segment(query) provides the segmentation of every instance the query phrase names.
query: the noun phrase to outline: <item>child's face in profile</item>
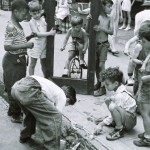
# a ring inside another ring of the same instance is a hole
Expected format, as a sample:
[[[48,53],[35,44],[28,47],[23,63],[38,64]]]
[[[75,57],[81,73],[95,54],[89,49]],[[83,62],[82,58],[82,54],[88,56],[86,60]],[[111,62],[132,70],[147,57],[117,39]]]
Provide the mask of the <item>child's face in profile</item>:
[[[72,29],[77,32],[79,32],[82,26],[83,25],[74,25],[76,26],[72,26]]]
[[[18,10],[14,10],[14,13],[16,18],[18,22],[20,22],[26,19],[27,13],[28,15],[28,10],[26,9],[20,9]]]
[[[37,20],[41,18],[41,9],[39,8],[40,9],[36,9],[30,10],[30,13],[33,18]]]
[[[109,91],[116,91],[116,90],[118,87],[118,82],[116,81],[113,82],[108,79],[105,79],[104,84],[105,84],[105,88]]]
[[[112,10],[112,4],[108,3],[104,6],[104,10],[106,14],[110,14]]]

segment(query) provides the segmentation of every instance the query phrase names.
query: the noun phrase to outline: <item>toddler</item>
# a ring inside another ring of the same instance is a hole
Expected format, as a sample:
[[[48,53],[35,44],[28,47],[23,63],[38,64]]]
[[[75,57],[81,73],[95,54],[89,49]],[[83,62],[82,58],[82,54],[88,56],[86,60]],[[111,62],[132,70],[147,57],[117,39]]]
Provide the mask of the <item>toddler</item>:
[[[72,26],[69,30],[67,34],[63,44],[63,48],[60,50],[64,50],[68,41],[68,40],[70,36],[72,37],[72,41],[71,46],[69,50],[69,53],[68,58],[65,64],[64,71],[64,75],[63,73],[62,77],[68,77],[69,69],[69,64],[72,58],[74,58],[77,54],[79,51],[80,65],[81,67],[85,69],[87,69],[87,65],[86,67],[84,59],[84,54],[85,54],[88,47],[88,37],[86,31],[82,28],[83,20],[81,17],[77,16],[73,16],[71,19],[71,26]],[[75,47],[74,42],[78,43],[77,44],[76,47],[78,51],[75,51]]]
[[[28,54],[30,57],[29,71],[29,75],[34,75],[34,71],[37,61],[38,58],[40,58],[41,62],[42,70],[45,77],[46,73],[46,44],[47,40],[46,38],[47,36],[51,36],[55,35],[55,31],[53,30],[51,30],[47,32],[47,25],[44,18],[42,17],[41,16],[41,12],[42,8],[39,2],[37,1],[32,1],[29,3],[30,13],[32,17],[29,23],[31,30],[31,31],[37,35],[38,36],[32,39],[32,40],[34,44],[34,48],[28,50]]]

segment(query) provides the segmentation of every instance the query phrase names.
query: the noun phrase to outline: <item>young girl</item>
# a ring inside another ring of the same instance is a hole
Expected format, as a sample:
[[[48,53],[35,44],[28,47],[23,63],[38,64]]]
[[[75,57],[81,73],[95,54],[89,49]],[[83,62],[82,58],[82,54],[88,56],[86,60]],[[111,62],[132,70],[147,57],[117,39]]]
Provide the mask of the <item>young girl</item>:
[[[7,92],[9,101],[9,106],[8,115],[11,116],[12,116],[11,121],[14,122],[21,123],[22,120],[21,109],[14,99],[12,98],[11,93],[11,88],[15,82],[21,79],[26,76],[26,60],[25,56],[27,53],[27,48],[33,48],[34,44],[31,42],[27,42],[23,29],[20,24],[19,22],[23,21],[28,13],[29,8],[26,2],[22,0],[13,0],[11,8],[12,12],[10,20],[7,25],[6,27],[5,36],[4,48],[6,52],[3,58],[3,76],[4,80],[5,88]]]
[[[122,0],[122,6],[123,20],[123,25],[118,29],[130,30],[131,28],[131,13],[130,15],[131,11],[131,8],[135,1],[135,0],[132,1],[132,4],[131,1],[132,0]],[[126,21],[128,23],[126,28]],[[128,22],[127,20],[128,18]]]
[[[31,31],[37,35],[38,36],[32,39],[32,40],[34,44],[34,48],[28,50],[28,54],[30,57],[29,71],[29,75],[33,75],[34,73],[35,66],[37,62],[37,59],[40,58],[41,60],[41,62],[42,70],[45,77],[46,65],[46,37],[48,36],[55,35],[55,31],[53,30],[48,31],[50,32],[46,32],[47,28],[47,25],[44,18],[42,17],[41,16],[41,12],[42,8],[38,1],[32,1],[29,3],[30,13],[32,17],[29,23],[30,27],[31,27]]]
[[[82,27],[83,19],[81,17],[77,16],[73,16],[71,19],[71,23],[72,27],[69,30],[67,34],[63,44],[63,48],[60,50],[64,50],[68,41],[69,37],[71,36],[73,41],[75,40],[77,43],[77,48],[79,52],[80,62],[80,66],[85,69],[87,69],[87,67],[84,62],[84,54],[85,54],[88,47],[88,37],[86,32]],[[76,56],[77,52],[76,53],[74,44],[72,44],[69,50],[69,55],[67,60],[65,66],[64,74],[61,76],[66,77],[68,77],[69,65],[70,62],[72,58]]]
[[[138,92],[138,103],[140,111],[143,121],[144,129],[144,133],[138,135],[138,138],[139,136],[140,140],[134,142],[135,145],[141,147],[149,147],[150,145],[150,110],[150,61],[149,57],[150,51],[150,23],[147,23],[140,28],[139,32],[139,36],[142,42],[142,44],[145,54],[147,57],[145,62],[143,68],[145,67],[146,68],[142,70],[141,75],[140,84]]]

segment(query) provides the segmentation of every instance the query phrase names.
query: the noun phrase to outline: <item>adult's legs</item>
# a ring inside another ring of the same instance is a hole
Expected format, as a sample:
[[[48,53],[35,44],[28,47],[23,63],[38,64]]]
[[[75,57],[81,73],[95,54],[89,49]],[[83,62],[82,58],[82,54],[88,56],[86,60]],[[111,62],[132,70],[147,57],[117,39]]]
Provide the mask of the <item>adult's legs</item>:
[[[34,72],[37,61],[37,58],[34,58],[30,57],[29,71],[29,75],[34,75]]]
[[[131,28],[131,12],[129,11],[126,12],[128,21],[127,27],[123,30],[130,30]]]
[[[123,17],[123,25],[118,29],[125,29],[126,28],[126,24],[127,18],[126,20],[127,15],[126,11],[122,11]]]

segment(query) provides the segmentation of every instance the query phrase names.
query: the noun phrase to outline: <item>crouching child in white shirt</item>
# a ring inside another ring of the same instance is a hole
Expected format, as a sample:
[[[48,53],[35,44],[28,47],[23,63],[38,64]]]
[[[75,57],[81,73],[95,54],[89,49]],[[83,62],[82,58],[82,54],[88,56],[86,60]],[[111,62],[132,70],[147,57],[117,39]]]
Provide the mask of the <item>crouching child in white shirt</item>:
[[[108,91],[114,91],[114,94],[111,96],[106,98],[105,102],[111,114],[111,116],[105,118],[101,124],[100,123],[100,127],[95,130],[94,134],[99,134],[99,133],[102,129],[104,125],[108,125],[108,126],[113,124],[115,128],[113,132],[108,134],[106,137],[107,140],[115,140],[120,138],[124,136],[124,132],[125,130],[128,131],[132,129],[133,129],[136,124],[136,102],[133,98],[131,94],[127,91],[124,85],[122,84],[123,80],[123,75],[122,71],[120,71],[118,67],[114,67],[116,68],[109,68],[105,70],[102,74],[102,79],[104,82],[105,86]]]

